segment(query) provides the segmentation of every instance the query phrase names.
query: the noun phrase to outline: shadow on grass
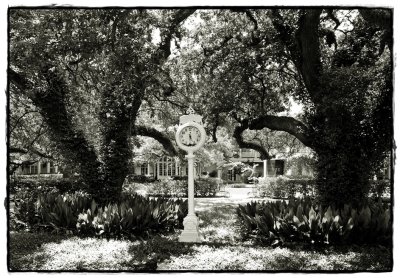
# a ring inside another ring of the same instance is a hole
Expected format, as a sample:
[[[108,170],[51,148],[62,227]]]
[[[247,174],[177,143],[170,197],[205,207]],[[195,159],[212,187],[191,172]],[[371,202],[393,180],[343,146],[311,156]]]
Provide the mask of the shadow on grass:
[[[192,245],[189,252],[177,252],[167,261],[160,264],[160,270],[180,270],[191,271],[204,270],[231,271],[281,271],[298,272],[321,271],[335,272],[348,271],[360,272],[361,271],[391,271],[392,267],[390,250],[375,246],[365,246],[357,248],[328,248],[324,251],[298,250],[282,247],[273,248],[269,246],[249,245],[248,246],[225,243],[209,243],[203,242],[199,244]]]
[[[170,236],[156,236],[135,246],[131,246],[128,251],[129,253],[134,254],[133,259],[127,262],[127,266],[132,269],[138,271],[156,271],[159,263],[169,259],[169,258],[184,255],[190,254],[194,251],[193,249],[194,243],[186,243],[178,241],[178,236],[179,235],[175,234]]]
[[[8,267],[10,271],[29,270],[33,268],[39,268],[47,261],[47,256],[43,254],[32,259],[32,254],[39,251],[43,250],[43,245],[47,243],[60,243],[66,239],[70,237],[66,235],[61,235],[45,233],[17,232],[10,232],[9,243],[9,258]]]

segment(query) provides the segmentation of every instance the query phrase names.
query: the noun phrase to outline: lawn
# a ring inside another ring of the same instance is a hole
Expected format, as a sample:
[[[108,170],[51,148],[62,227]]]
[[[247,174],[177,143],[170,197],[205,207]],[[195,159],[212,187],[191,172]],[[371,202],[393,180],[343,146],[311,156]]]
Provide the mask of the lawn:
[[[367,270],[390,271],[392,254],[390,249],[380,246],[352,246],[318,249],[304,248],[300,246],[282,247],[273,247],[258,245],[251,241],[241,241],[236,222],[235,209],[238,203],[244,203],[239,199],[217,198],[202,198],[197,200],[196,210],[200,219],[200,231],[203,243],[198,244],[178,243],[179,231],[172,234],[156,236],[146,240],[129,241],[125,240],[90,238],[79,238],[75,236],[42,234],[24,232],[10,233],[10,270],[72,270],[83,271],[87,270],[156,271],[185,270],[229,270],[233,271],[250,270],[279,271],[340,271],[344,270],[353,271],[363,271]]]

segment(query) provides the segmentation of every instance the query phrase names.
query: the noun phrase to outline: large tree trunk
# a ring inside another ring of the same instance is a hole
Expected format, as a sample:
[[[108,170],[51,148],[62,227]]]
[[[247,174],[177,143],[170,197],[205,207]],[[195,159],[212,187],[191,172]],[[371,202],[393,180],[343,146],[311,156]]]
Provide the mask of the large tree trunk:
[[[95,153],[94,149],[85,138],[83,132],[75,129],[66,109],[66,97],[68,93],[68,89],[61,78],[56,71],[49,70],[49,66],[42,71],[45,77],[49,88],[44,92],[36,92],[32,98],[35,105],[39,108],[44,119],[51,131],[51,137],[56,143],[66,159],[77,165],[84,181],[90,188],[94,187],[96,188],[100,186],[101,175],[100,172],[100,164]]]
[[[129,162],[132,156],[132,150],[129,143],[129,137],[130,123],[128,117],[120,117],[115,121],[111,121],[107,123],[107,127],[102,145],[102,157],[104,172],[104,181],[105,188],[104,192],[105,196],[102,196],[103,201],[107,202],[109,201],[118,199],[122,191],[125,178],[129,171],[128,166],[129,166]]]
[[[61,78],[56,71],[51,71],[48,67],[43,70],[48,86],[48,90],[44,92],[36,92],[31,98],[36,106],[40,109],[42,115],[51,132],[50,135],[53,141],[57,144],[58,148],[66,159],[71,162],[70,164],[76,166],[87,189],[94,196],[100,196],[104,195],[102,191],[104,190],[103,177],[101,166],[94,149],[85,138],[83,132],[74,128],[71,119],[66,109],[66,97],[68,93],[68,89]]]
[[[136,88],[140,88],[127,93],[127,92],[122,93],[113,89],[121,87],[119,78],[115,84],[109,84],[109,90],[102,95],[101,107],[99,117],[101,125],[102,135],[101,149],[100,151],[104,174],[103,181],[106,188],[105,195],[102,197],[104,201],[117,200],[121,193],[123,188],[123,183],[129,171],[129,162],[132,157],[133,152],[130,142],[132,131],[142,100],[144,89],[140,90],[142,82],[138,82]]]
[[[325,204],[333,204],[354,203],[359,204],[368,197],[370,179],[374,171],[378,153],[369,149],[380,149],[371,145],[374,140],[361,134],[368,134],[368,130],[361,124],[362,118],[357,117],[361,112],[357,112],[357,107],[346,104],[346,96],[354,93],[344,88],[338,90],[335,86],[330,84],[330,74],[322,70],[319,30],[321,9],[308,9],[299,11],[298,29],[289,27],[277,9],[272,12],[272,21],[279,37],[289,51],[292,59],[301,76],[308,93],[309,98],[313,103],[313,109],[308,111],[307,118],[309,145],[317,154],[316,168],[317,172],[317,189],[321,202]],[[377,23],[382,25],[387,23],[389,19],[385,18]],[[370,15],[368,10],[361,10],[362,14]],[[349,78],[345,73],[340,78]]]

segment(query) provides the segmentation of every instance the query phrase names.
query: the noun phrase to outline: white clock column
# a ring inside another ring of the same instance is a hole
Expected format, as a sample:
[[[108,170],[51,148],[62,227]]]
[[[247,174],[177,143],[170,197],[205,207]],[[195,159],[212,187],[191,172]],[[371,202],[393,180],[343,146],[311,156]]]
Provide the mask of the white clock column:
[[[206,140],[206,133],[202,123],[202,117],[194,112],[193,108],[190,106],[187,112],[189,114],[180,116],[179,125],[176,132],[175,137],[177,145],[188,153],[185,157],[187,158],[188,162],[188,214],[183,221],[184,230],[179,238],[179,241],[184,242],[200,242],[199,225],[198,217],[195,215],[194,192],[194,152],[200,149],[204,144]],[[191,137],[191,131],[195,131],[195,138]],[[189,130],[189,138],[186,138],[187,132]]]
[[[200,242],[200,239],[198,225],[198,219],[195,214],[194,207],[194,170],[193,172],[194,164],[194,157],[193,151],[188,151],[188,155],[184,156],[188,159],[188,214],[185,218],[183,222],[184,230],[179,238],[179,242]]]

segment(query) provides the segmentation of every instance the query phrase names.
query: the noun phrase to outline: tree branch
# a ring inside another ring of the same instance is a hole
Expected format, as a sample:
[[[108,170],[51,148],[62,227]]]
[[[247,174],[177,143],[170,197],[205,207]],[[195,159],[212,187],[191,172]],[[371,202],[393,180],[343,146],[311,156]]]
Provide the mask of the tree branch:
[[[172,143],[171,139],[163,133],[154,128],[140,125],[136,126],[135,127],[135,135],[150,137],[158,141],[168,153],[172,156],[177,156],[178,152],[175,147]]]
[[[216,114],[215,118],[213,119],[215,119],[214,124],[212,128],[212,137],[214,142],[216,143],[218,140],[216,135],[217,131],[217,129],[220,123],[219,114]]]
[[[10,68],[8,70],[8,78],[9,82],[14,84],[16,86],[21,90],[23,91],[27,90],[30,86],[30,84],[28,80],[21,74],[17,73],[17,72]]]
[[[209,48],[202,46],[203,50],[203,52],[204,56],[208,57],[212,55],[217,51],[223,48],[230,40],[234,38],[232,35],[228,35],[227,37],[226,35],[220,45],[217,46],[213,48]]]
[[[335,22],[335,26],[334,29],[336,30],[339,26],[341,23],[335,15],[334,16],[333,9],[327,9],[326,12],[327,12],[327,16],[333,21]]]
[[[272,157],[262,145],[253,142],[249,142],[244,140],[242,135],[245,130],[247,129],[246,125],[241,124],[243,125],[236,126],[233,133],[233,136],[235,139],[240,148],[247,148],[252,149],[260,153],[260,158],[263,160],[267,159],[271,159]]]
[[[360,14],[361,14],[365,21],[382,29],[384,32],[381,38],[379,53],[379,57],[383,52],[385,45],[387,45],[392,53],[393,43],[392,44],[393,39],[393,11],[386,9],[359,9]]]
[[[376,25],[385,30],[391,30],[392,28],[392,12],[388,9],[369,9],[363,8],[365,9],[359,9],[359,11],[363,18],[370,23]]]
[[[310,97],[318,102],[320,95],[320,83],[319,79],[322,73],[322,67],[318,31],[320,20],[321,9],[309,9],[302,11],[298,21],[299,28],[295,31],[285,24],[283,17],[280,14],[278,10],[272,10],[272,22],[276,30],[281,41],[285,44],[289,51],[291,58],[302,77],[305,85],[310,95]]]
[[[268,128],[272,130],[280,131],[284,131],[294,136],[306,146],[311,147],[311,140],[307,134],[307,127],[301,122],[291,117],[281,116],[266,115],[257,118],[250,121],[245,121],[241,124],[243,125],[252,130],[260,130],[264,128]]]
[[[171,40],[173,35],[176,31],[177,27],[186,19],[195,12],[195,9],[179,9],[172,17],[172,21],[171,19],[170,26],[165,31],[161,33],[161,40],[160,45],[158,50],[153,58],[153,59],[156,63],[161,64],[166,60],[171,53],[170,51],[171,45]]]
[[[268,128],[272,130],[280,131],[284,131],[294,136],[295,137],[306,146],[312,147],[311,143],[312,141],[307,134],[307,127],[301,122],[291,117],[281,116],[266,115],[250,120],[248,119],[240,120],[240,125],[236,127],[234,131],[233,136],[236,140],[240,148],[248,148],[253,149],[259,152],[261,156],[261,159],[270,159],[271,157],[266,149],[260,144],[252,142],[247,142],[243,140],[242,134],[246,129],[255,130],[261,130],[264,128]]]

